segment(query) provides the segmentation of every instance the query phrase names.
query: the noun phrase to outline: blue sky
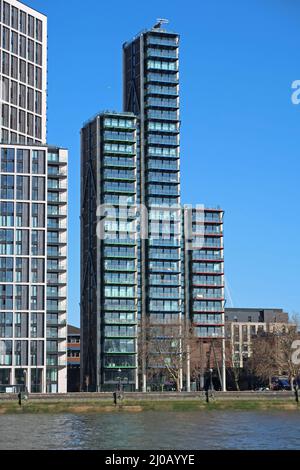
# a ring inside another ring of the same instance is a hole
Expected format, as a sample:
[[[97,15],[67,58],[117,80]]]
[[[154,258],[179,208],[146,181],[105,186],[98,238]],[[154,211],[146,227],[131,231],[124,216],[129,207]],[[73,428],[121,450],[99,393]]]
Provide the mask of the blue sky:
[[[300,78],[300,3],[293,0],[192,0],[153,0],[146,2],[135,0],[109,2],[96,0],[28,0],[28,4],[48,15],[49,26],[48,125],[48,142],[69,147],[69,320],[75,324],[79,324],[79,262],[80,128],[83,122],[100,110],[122,110],[122,44],[141,30],[152,26],[158,17],[170,18],[170,29],[181,33],[181,117],[182,121],[181,152],[182,200],[186,203],[223,206],[225,213],[225,240],[226,276],[232,300],[227,303],[236,307],[277,307],[300,313],[299,269],[300,265],[299,214],[300,192],[299,178],[300,172],[300,105],[296,106],[291,103],[291,83]]]

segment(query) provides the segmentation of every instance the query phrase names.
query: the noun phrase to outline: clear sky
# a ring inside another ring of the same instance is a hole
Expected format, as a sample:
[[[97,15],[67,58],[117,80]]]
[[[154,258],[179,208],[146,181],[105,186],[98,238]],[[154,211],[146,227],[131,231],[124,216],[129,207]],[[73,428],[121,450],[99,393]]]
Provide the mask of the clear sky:
[[[79,277],[80,143],[79,134],[82,123],[100,110],[122,110],[122,44],[143,29],[153,26],[157,18],[169,18],[169,29],[181,33],[181,117],[182,121],[181,150],[182,199],[184,203],[218,205],[225,209],[225,271],[230,292],[227,305],[237,307],[275,307],[287,309],[291,313],[300,312],[300,289],[299,280],[300,258],[300,183],[300,105],[296,106],[291,103],[291,83],[300,78],[300,3],[294,0],[150,0],[105,1],[101,0],[26,0],[28,4],[48,15],[49,26],[48,125],[48,142],[69,148],[69,321],[79,325]]]

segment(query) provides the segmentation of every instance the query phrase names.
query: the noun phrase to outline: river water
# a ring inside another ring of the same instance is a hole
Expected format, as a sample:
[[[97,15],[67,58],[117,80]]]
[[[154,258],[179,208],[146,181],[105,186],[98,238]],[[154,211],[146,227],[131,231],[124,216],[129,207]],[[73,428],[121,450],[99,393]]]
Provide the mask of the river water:
[[[210,411],[190,412],[148,412],[132,414],[128,413],[115,413],[76,415],[71,414],[49,415],[0,415],[0,449],[25,449],[62,449],[149,450],[177,450],[182,449],[193,450],[216,449],[300,449],[300,415],[296,412]]]

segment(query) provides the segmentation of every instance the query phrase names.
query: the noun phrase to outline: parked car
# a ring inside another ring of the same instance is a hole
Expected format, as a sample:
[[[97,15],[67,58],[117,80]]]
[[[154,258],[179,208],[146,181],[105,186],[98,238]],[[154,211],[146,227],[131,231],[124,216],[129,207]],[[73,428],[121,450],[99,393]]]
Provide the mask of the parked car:
[[[287,391],[291,390],[291,387],[288,378],[283,378],[277,377],[279,378],[274,378],[272,381],[272,389],[276,391]]]

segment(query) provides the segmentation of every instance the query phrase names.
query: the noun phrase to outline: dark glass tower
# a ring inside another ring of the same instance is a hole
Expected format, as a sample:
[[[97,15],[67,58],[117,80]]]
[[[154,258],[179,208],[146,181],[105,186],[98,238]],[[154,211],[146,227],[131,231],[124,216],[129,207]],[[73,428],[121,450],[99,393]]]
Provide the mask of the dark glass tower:
[[[131,111],[138,116],[139,129],[138,178],[138,191],[140,202],[149,210],[149,239],[140,241],[139,258],[141,268],[139,274],[139,314],[142,332],[148,320],[154,324],[180,320],[182,314],[181,289],[181,253],[180,232],[181,228],[180,217],[180,147],[179,130],[180,126],[179,115],[179,35],[163,29],[163,20],[149,30],[143,32],[131,41],[124,44],[123,48],[124,54],[123,68],[124,86],[123,106],[125,111]],[[142,368],[144,391],[146,386],[145,363]],[[167,219],[169,224],[164,223]]]
[[[154,27],[141,33],[123,45],[123,113],[100,113],[82,128],[81,280],[82,386],[91,390],[115,390],[119,382],[126,383],[129,390],[146,390],[151,385],[163,385],[169,376],[164,365],[159,365],[149,341],[154,331],[154,340],[164,338],[169,327],[179,326],[178,335],[169,334],[169,338],[182,338],[182,331],[194,331],[208,350],[215,350],[215,344],[220,344],[224,371],[218,375],[225,389],[224,329],[223,211],[205,208],[200,211],[200,221],[195,209],[190,212],[192,233],[187,238],[183,233],[186,223],[180,201],[180,126],[179,103],[179,35],[163,28],[165,20],[160,20]],[[190,391],[190,356],[182,351],[184,339],[177,342],[180,357],[179,374],[176,378],[176,387]],[[125,228],[120,197],[126,198],[127,211]],[[105,236],[99,238],[98,225],[104,218]],[[99,213],[98,207],[106,203],[113,207]],[[128,240],[123,235],[125,229],[135,235]],[[173,352],[168,350],[165,357],[171,362]],[[192,249],[186,247],[194,241]]]
[[[82,130],[81,191],[81,310],[82,354],[81,381],[84,390],[97,391],[115,390],[119,381],[131,391],[138,389],[137,372],[137,268],[136,193],[136,117],[131,113],[111,113],[105,112],[98,115],[86,124]]]

